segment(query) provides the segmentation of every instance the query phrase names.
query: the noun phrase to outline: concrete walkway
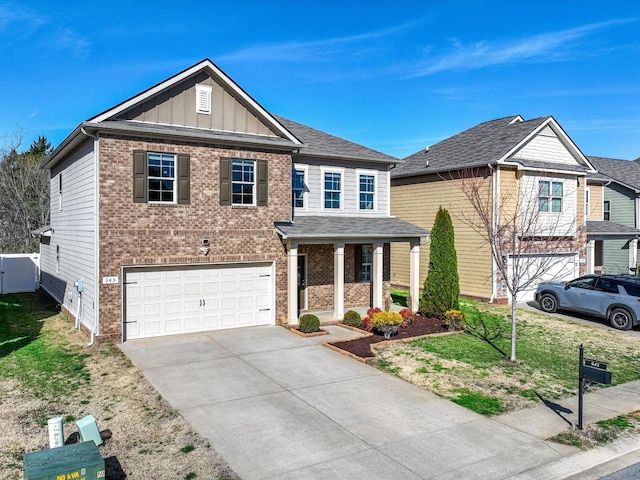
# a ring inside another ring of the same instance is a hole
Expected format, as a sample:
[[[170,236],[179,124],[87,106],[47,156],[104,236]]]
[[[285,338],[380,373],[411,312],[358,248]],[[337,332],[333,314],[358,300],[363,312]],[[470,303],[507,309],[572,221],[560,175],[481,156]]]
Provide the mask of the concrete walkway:
[[[327,327],[331,335],[307,338],[300,337],[280,327],[256,327],[127,342],[120,347],[165,399],[197,430],[243,479],[419,479],[514,478],[557,479],[581,472],[597,464],[571,460],[584,453],[577,449],[543,441],[577,421],[577,410],[571,401],[559,406],[557,413],[544,406],[491,419],[485,418],[455,404],[322,346],[323,341],[353,337],[353,332],[337,327]],[[588,394],[585,423],[640,409],[640,381]],[[627,443],[601,458],[592,451],[590,456],[601,463],[640,446]]]

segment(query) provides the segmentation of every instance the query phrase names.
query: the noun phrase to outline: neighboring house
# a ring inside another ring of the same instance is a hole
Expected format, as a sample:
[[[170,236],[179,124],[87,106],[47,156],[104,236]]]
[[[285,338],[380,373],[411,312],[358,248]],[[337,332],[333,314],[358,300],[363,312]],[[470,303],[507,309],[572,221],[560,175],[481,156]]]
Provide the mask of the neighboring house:
[[[601,201],[601,215],[596,217],[590,217],[587,222],[590,241],[589,249],[593,249],[595,270],[605,273],[635,273],[638,263],[638,240],[640,224],[640,164],[634,161],[588,156],[590,162],[605,180],[603,184],[603,195]]]
[[[487,220],[502,226],[507,218],[517,207],[540,227],[525,238],[519,238],[517,242],[526,242],[527,248],[515,253],[529,252],[526,258],[533,272],[537,267],[545,270],[544,279],[571,279],[586,270],[585,188],[587,175],[594,175],[596,171],[553,117],[542,117],[526,121],[519,115],[485,122],[409,156],[392,171],[392,213],[414,224],[430,229],[439,206],[449,209],[453,220],[461,295],[503,302],[510,300],[492,257],[488,242],[479,231],[472,229],[463,218],[475,215],[473,208],[461,190],[464,183],[477,182],[486,198]],[[408,267],[405,248],[395,245],[392,249],[392,284],[407,285]],[[424,248],[421,253],[420,265],[423,276],[427,274],[429,252]],[[533,284],[518,297],[518,301],[532,300],[535,288]],[[548,253],[546,241],[552,239],[558,248]],[[507,251],[507,260],[510,265],[522,260],[513,260],[513,251]]]
[[[80,124],[45,160],[51,179],[51,226],[41,230],[42,273],[41,284],[84,329],[99,336],[99,341],[120,341],[136,338],[256,325],[297,324],[300,311],[333,310],[335,319],[341,319],[346,308],[375,306],[383,307],[389,292],[391,242],[407,242],[412,246],[413,292],[419,289],[418,261],[419,245],[429,232],[389,215],[389,172],[397,159],[271,114],[209,60],[205,60]]]

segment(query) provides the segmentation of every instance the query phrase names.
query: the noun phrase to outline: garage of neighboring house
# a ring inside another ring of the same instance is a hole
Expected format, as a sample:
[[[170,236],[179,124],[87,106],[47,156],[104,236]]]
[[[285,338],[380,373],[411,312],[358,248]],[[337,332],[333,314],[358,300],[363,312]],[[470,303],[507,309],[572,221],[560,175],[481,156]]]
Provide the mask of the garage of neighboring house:
[[[124,321],[123,340],[251,326],[275,324],[275,278],[273,262],[235,264],[127,267],[123,271],[124,307],[123,317]]]
[[[521,284],[525,283],[531,278],[538,276],[529,286],[518,293],[517,302],[528,302],[534,300],[535,291],[539,283],[549,281],[562,282],[571,280],[579,276],[579,255],[576,253],[565,253],[567,254],[523,255],[518,263],[523,267],[527,267],[527,271],[521,275],[522,280]],[[509,257],[509,271],[513,272],[514,262],[513,257]],[[542,269],[543,273],[539,274]]]

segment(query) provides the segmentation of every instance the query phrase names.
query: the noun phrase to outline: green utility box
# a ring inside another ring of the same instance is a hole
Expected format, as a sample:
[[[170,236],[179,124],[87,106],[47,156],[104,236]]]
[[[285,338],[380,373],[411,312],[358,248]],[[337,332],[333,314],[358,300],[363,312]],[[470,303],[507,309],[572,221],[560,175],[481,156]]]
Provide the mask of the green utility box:
[[[24,480],[92,480],[105,478],[105,463],[94,441],[87,441],[46,450],[28,453],[24,455]]]

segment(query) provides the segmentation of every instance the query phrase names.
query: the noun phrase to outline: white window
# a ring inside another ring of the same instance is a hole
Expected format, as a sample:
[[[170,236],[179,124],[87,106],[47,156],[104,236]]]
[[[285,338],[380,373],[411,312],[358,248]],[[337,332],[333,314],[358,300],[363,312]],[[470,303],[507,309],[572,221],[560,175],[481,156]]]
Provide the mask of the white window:
[[[373,250],[371,245],[363,245],[362,248],[361,271],[361,282],[371,282],[372,267],[373,255]]]
[[[542,180],[538,182],[539,213],[540,212],[562,213],[563,189],[563,182],[557,181]]]
[[[356,171],[358,182],[358,190],[359,194],[358,199],[358,209],[361,210],[376,211],[376,190],[377,176],[376,172],[370,171]]]
[[[232,177],[231,181],[232,187],[232,205],[255,205],[255,162],[251,160],[232,159]]]
[[[587,188],[585,188],[585,214],[586,218],[590,218],[590,190],[587,186]]]
[[[603,203],[603,220],[608,221],[610,221],[610,201],[606,200]]]
[[[147,198],[149,202],[175,203],[176,196],[175,193],[176,177],[175,166],[176,160],[175,155],[170,154],[147,152]]]
[[[202,85],[198,84],[196,87],[196,113],[211,114],[211,99],[212,87],[207,85]]]
[[[307,168],[303,166],[294,166],[292,177],[292,186],[293,206],[297,209],[306,209],[307,199],[307,193],[308,189],[306,184]]]
[[[342,208],[342,184],[343,172],[336,170],[323,170],[323,208],[326,209],[338,210]]]

